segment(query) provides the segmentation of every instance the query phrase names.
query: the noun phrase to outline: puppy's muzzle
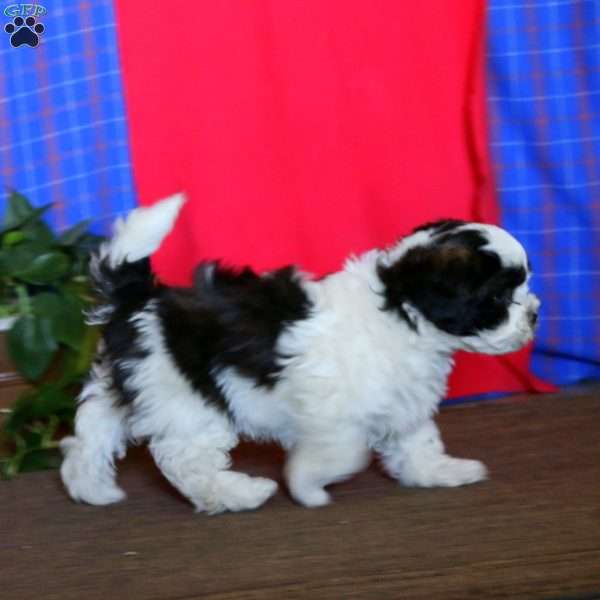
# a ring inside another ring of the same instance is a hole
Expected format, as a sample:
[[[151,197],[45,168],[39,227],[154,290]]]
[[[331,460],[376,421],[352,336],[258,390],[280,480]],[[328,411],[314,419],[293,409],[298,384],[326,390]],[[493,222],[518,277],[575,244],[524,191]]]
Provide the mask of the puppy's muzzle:
[[[537,326],[539,314],[537,310],[535,311],[530,311],[528,314],[528,319],[531,327],[534,328]]]
[[[531,294],[528,308],[527,313],[528,321],[532,329],[535,329],[538,323],[539,314],[539,310],[541,303],[539,299],[535,295]]]

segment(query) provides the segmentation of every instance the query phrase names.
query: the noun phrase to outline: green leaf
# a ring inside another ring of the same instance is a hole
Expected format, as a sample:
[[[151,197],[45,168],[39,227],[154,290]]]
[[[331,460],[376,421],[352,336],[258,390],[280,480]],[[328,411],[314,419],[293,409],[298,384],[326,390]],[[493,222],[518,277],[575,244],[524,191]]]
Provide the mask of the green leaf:
[[[37,248],[29,244],[23,244],[18,246],[4,249],[5,250],[0,251],[0,267],[3,273],[5,272],[8,276],[15,276],[21,271],[26,270],[37,255]]]
[[[34,208],[25,196],[13,190],[9,196],[5,215],[4,226],[4,231],[21,227],[25,224],[39,219],[53,204],[47,204],[38,208]]]
[[[41,386],[38,391],[35,398],[35,413],[38,418],[50,417],[65,411],[69,411],[75,407],[75,400],[73,396],[62,389],[56,384],[50,383]]]
[[[79,350],[82,344],[85,327],[82,303],[76,296],[66,293],[60,295],[56,293],[44,292],[33,297],[32,304],[34,314],[41,318],[48,318],[51,322],[53,337],[59,342],[67,345],[75,350]]]
[[[64,349],[63,357],[62,376],[56,383],[61,386],[66,386],[81,381],[88,374],[95,356],[98,342],[100,335],[100,329],[96,327],[85,326],[84,335],[79,350],[75,351],[68,348]]]
[[[14,439],[19,436],[27,446],[35,445],[43,440],[45,432],[37,430],[24,430],[27,425],[39,420],[47,420],[59,415],[64,415],[69,418],[75,407],[75,401],[73,397],[65,392],[57,384],[43,384],[37,389],[25,392],[19,397],[15,403],[12,411],[4,426],[5,432]]]
[[[52,320],[58,317],[62,314],[62,302],[61,297],[57,293],[49,292],[43,292],[36,295],[32,298],[32,305],[34,310],[34,314],[41,318],[47,318]]]
[[[95,304],[97,301],[90,281],[88,277],[84,275],[77,275],[73,274],[60,288],[63,294],[74,296],[81,304],[84,309],[88,307],[91,303]]]
[[[0,319],[5,319],[17,316],[19,314],[19,310],[18,305],[14,302],[11,303],[8,299],[5,304],[0,304]]]
[[[57,448],[39,448],[37,449],[33,449],[25,453],[23,456],[19,466],[21,472],[27,472],[52,469],[58,468],[61,464],[62,460],[60,452]]]
[[[57,251],[51,251],[35,257],[29,265],[14,275],[28,283],[39,284],[44,284],[53,282],[67,274],[70,266],[70,260],[64,253]]]
[[[94,251],[98,248],[100,244],[106,240],[103,236],[97,235],[91,232],[87,232],[79,239],[74,247],[76,251],[84,256],[89,257],[90,253]]]
[[[105,238],[87,232],[77,242],[75,245],[69,247],[74,258],[74,265],[72,270],[74,275],[88,276],[89,270],[89,261],[91,253],[96,251]]]
[[[4,479],[6,480],[14,478],[18,472],[20,463],[20,456],[11,456],[13,457],[0,458],[0,479]]]
[[[29,380],[36,380],[45,372],[51,363],[58,346],[52,332],[52,325],[50,320],[46,318],[40,318],[34,315],[24,315],[19,318],[8,333],[7,340],[8,351],[15,365],[20,373]]]
[[[6,230],[19,227],[24,222],[32,215],[35,209],[24,196],[15,191],[12,191],[9,196],[5,215],[4,226]]]
[[[4,432],[10,439],[15,440],[19,435],[26,424],[34,420],[34,411],[35,413],[34,401],[35,391],[34,394],[25,392],[16,401],[10,414],[4,425]]]
[[[15,246],[3,248],[0,252],[0,266],[7,276],[14,277],[19,277],[21,273],[25,273],[29,271],[33,262],[39,257],[46,254],[55,252],[51,245],[41,242],[26,241]]]
[[[2,242],[3,247],[7,247],[14,246],[22,242],[25,238],[24,232],[16,230],[18,231],[10,231],[4,234]]]
[[[62,319],[53,321],[53,331],[57,340],[77,351],[81,349],[86,327],[83,312],[83,307],[81,303],[77,298],[70,296],[65,296],[63,299],[63,314]]]
[[[49,245],[56,245],[56,238],[50,227],[41,219],[30,218],[20,227],[26,239]]]
[[[58,244],[65,246],[71,246],[78,242],[86,233],[92,220],[88,219],[81,222],[75,225],[69,229],[62,233],[62,234],[58,239]]]
[[[36,429],[30,430],[25,429],[21,434],[26,447],[29,448],[36,448],[42,446],[44,439],[44,432]]]
[[[0,277],[3,278],[9,277],[12,273],[13,266],[10,259],[10,251],[0,249]]]

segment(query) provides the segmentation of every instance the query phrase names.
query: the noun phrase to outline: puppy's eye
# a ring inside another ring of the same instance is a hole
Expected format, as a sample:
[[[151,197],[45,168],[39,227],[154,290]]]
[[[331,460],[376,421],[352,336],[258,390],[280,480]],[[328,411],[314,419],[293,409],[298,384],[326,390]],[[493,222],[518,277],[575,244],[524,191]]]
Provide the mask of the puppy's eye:
[[[504,292],[500,293],[493,296],[493,300],[496,302],[501,303],[506,303],[512,300],[512,294],[509,292]]]

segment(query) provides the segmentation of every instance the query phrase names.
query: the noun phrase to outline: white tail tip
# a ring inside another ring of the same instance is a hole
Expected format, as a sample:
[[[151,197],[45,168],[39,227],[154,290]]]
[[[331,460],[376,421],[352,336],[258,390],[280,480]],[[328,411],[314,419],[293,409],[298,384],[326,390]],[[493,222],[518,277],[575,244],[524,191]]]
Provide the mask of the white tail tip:
[[[108,253],[110,258],[110,264],[114,267],[123,262],[133,262],[149,256],[157,250],[166,236],[171,230],[186,198],[185,194],[177,193],[158,202],[151,206],[138,208],[132,211],[124,221],[118,221],[115,226],[115,234],[109,245]]]

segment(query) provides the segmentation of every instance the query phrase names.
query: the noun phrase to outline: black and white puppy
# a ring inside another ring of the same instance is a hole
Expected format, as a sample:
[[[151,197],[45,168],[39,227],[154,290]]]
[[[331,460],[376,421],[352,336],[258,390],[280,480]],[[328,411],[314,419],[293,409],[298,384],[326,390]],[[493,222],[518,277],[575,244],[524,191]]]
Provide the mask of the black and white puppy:
[[[276,492],[276,482],[232,471],[229,453],[241,436],[257,440],[276,440],[289,452],[285,473],[291,495],[301,504],[312,507],[328,504],[330,497],[324,488],[363,469],[375,451],[390,476],[410,486],[457,486],[484,480],[487,470],[481,462],[447,456],[433,417],[445,392],[455,350],[500,354],[515,351],[532,339],[540,301],[528,289],[530,270],[524,248],[507,232],[495,226],[449,220],[423,226],[387,250],[374,250],[349,259],[342,270],[317,282],[290,267],[259,275],[249,269],[233,270],[214,262],[199,265],[191,288],[170,288],[154,282],[148,259],[171,229],[184,200],[179,194],[150,207],[134,210],[92,261],[93,278],[106,303],[95,311],[96,322],[104,323],[104,333],[90,378],[82,392],[76,418],[75,436],[63,440],[62,480],[73,499],[99,505],[120,501],[125,495],[115,482],[114,459],[124,457],[127,443],[147,440],[154,459],[165,476],[198,510],[210,513],[255,509]]]

